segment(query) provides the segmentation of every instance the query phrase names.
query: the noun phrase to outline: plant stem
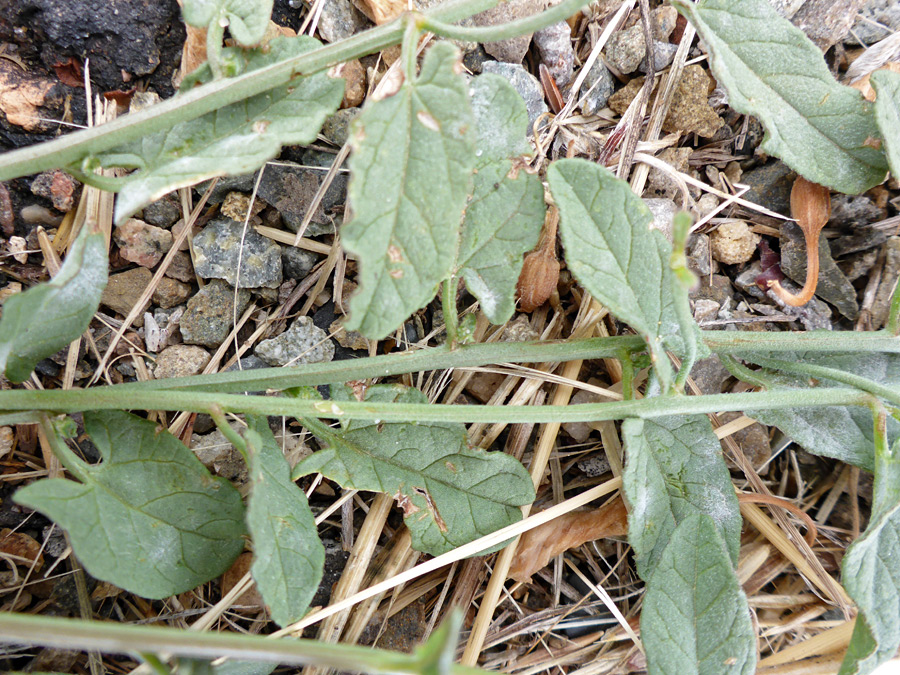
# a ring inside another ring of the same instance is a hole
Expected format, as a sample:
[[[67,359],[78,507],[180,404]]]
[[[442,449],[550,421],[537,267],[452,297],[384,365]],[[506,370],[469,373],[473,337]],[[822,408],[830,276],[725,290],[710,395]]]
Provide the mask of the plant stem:
[[[201,633],[170,628],[130,625],[111,622],[97,622],[13,613],[0,614],[0,642],[7,644],[31,644],[81,650],[94,650],[112,653],[156,652],[185,657],[212,660],[223,656],[235,659],[302,666],[314,665],[343,670],[389,675],[403,674],[421,675],[421,656],[344,644],[331,644],[310,639],[274,640],[260,636],[231,633]],[[486,675],[481,669],[451,664],[449,675]]]
[[[530,33],[568,18],[573,15],[586,4],[585,0],[565,0],[557,5],[541,13],[512,21],[498,26],[468,27],[458,26],[443,22],[431,16],[423,16],[417,19],[417,23],[420,29],[427,30],[441,36],[453,39],[472,42],[493,42],[507,39]]]
[[[292,387],[339,383],[359,379],[379,378],[413,372],[486,365],[500,363],[533,363],[605,358],[620,358],[623,352],[636,353],[645,351],[646,345],[642,338],[635,336],[612,337],[523,343],[489,343],[461,345],[453,351],[446,346],[372,357],[284,368],[271,368],[130,383],[94,389],[122,391],[151,390],[194,390],[220,393],[286,389]],[[803,333],[766,333],[701,331],[702,340],[711,351],[718,354],[771,353],[800,351],[824,353],[900,353],[900,339],[882,331],[868,333],[819,331]]]
[[[39,423],[47,438],[53,453],[60,461],[67,471],[84,483],[90,482],[90,478],[86,463],[73,452],[64,441],[60,439],[55,426],[46,414],[41,414]]]
[[[697,357],[698,327],[691,313],[689,291],[697,283],[697,279],[687,266],[685,250],[688,234],[693,221],[690,215],[684,212],[678,212],[673,219],[673,249],[670,258],[670,267],[673,273],[673,290],[675,309],[685,353],[673,386],[677,392],[683,393],[686,380],[692,369]]]
[[[827,379],[843,383],[881,398],[896,405],[900,405],[900,390],[890,387],[861,376],[843,370],[796,361],[755,357],[754,361],[765,367],[820,379]]]
[[[634,396],[633,386],[634,374],[634,363],[630,352],[623,349],[619,356],[619,358],[622,368],[622,391],[623,399],[627,401],[632,400]]]
[[[895,336],[900,335],[900,279],[898,279],[893,291],[886,328],[888,333]]]
[[[209,411],[210,418],[212,418],[218,429],[235,448],[240,452],[245,463],[249,466],[250,460],[247,445],[243,437],[234,430],[228,422],[222,409],[218,406],[213,406]]]
[[[338,42],[236,77],[219,79],[149,107],[139,112],[126,115],[105,124],[68,134],[52,141],[4,153],[0,157],[0,181],[50,169],[78,164],[84,157],[102,153],[115,147],[159,131],[170,129],[177,123],[192,119],[286,83],[298,73],[309,74],[326,69],[333,65],[379,51],[401,41],[405,26],[401,18]],[[451,0],[427,11],[426,16],[441,21],[458,21],[496,5],[499,0]]]
[[[452,276],[443,282],[442,305],[446,334],[446,341],[452,350],[457,348],[458,335],[457,287],[458,287],[456,276]]]
[[[417,78],[417,55],[419,39],[421,34],[415,20],[411,17],[407,17],[405,30],[401,46],[401,53],[404,72],[406,82],[411,83]]]
[[[62,413],[98,410],[132,409],[178,411],[211,411],[217,404],[224,412],[342,419],[380,420],[387,422],[434,422],[531,423],[607,421],[634,417],[649,419],[674,415],[693,415],[717,412],[805,407],[868,405],[873,395],[848,387],[777,390],[762,392],[700,396],[659,396],[636,400],[560,406],[476,406],[345,401],[314,401],[282,397],[223,394],[188,391],[114,391],[111,387],[82,390],[47,390],[39,392],[24,390],[0,391],[0,411],[47,409]]]
[[[224,27],[221,22],[221,18],[216,18],[207,28],[206,45],[207,59],[214,79],[220,79],[223,75],[221,60],[221,53],[223,44],[224,32]]]

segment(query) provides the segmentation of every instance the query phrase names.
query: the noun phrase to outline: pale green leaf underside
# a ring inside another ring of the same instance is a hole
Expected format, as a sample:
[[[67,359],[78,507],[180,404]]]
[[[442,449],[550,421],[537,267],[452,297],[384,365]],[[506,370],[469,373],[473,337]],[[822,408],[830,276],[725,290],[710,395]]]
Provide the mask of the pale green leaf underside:
[[[676,527],[689,516],[700,513],[710,517],[719,529],[732,559],[736,564],[742,522],[736,497],[719,443],[706,416],[684,416],[642,421],[635,419],[625,420],[621,426],[627,461],[623,477],[624,489],[633,509],[629,518],[629,541],[634,549],[639,575],[646,580],[651,577]]]
[[[849,647],[840,671],[841,675],[862,674],[869,673],[882,663],[893,657],[900,645],[900,548],[900,440],[893,445],[890,456],[878,456],[876,460],[874,496],[869,525],[861,537],[850,546],[842,562],[842,584],[858,606],[860,611]]]
[[[841,407],[840,406],[762,410],[747,410],[747,414],[765,424],[777,427],[796,443],[811,453],[840,460],[870,471],[874,470],[874,439],[871,413],[869,409],[856,406]],[[900,385],[900,356],[892,354],[866,354],[860,355],[808,353],[779,354],[778,358],[835,368],[885,384],[896,386]],[[806,390],[809,386],[808,377],[780,373],[767,377],[779,386]],[[891,442],[900,437],[900,422],[888,417],[888,435]],[[765,362],[755,354],[747,353],[740,356],[750,362]],[[818,385],[839,387],[848,386],[839,382],[822,380]]]
[[[554,161],[547,174],[551,192],[560,213],[559,229],[564,247],[567,266],[578,281],[590,294],[646,339],[658,374],[665,389],[671,378],[671,367],[663,347],[679,348],[680,340],[673,293],[674,281],[670,266],[671,246],[661,232],[649,228],[653,216],[642,200],[633,194],[628,184],[600,165],[579,158]]]
[[[354,124],[351,140],[354,152],[350,160],[349,204],[354,217],[342,227],[342,241],[346,250],[358,256],[360,266],[359,287],[350,304],[350,316],[345,328],[358,331],[371,339],[381,339],[398,327],[412,313],[433,299],[439,283],[452,274],[458,251],[462,214],[470,189],[475,159],[473,120],[465,79],[458,72],[458,50],[450,43],[436,43],[426,54],[419,76],[403,85],[396,95],[368,104]]]
[[[251,46],[257,44],[263,38],[271,16],[274,0],[185,0],[183,10],[185,21],[195,27],[204,28],[223,19],[227,21],[230,35],[242,46]]]
[[[192,120],[180,123],[168,130],[152,134],[100,157],[103,164],[113,164],[125,157],[141,168],[126,178],[116,202],[116,221],[120,223],[139,209],[176,188],[188,186],[212,177],[250,173],[278,154],[282,145],[306,144],[315,140],[325,118],[338,108],[344,93],[343,81],[318,73],[291,82]],[[235,50],[229,54],[235,58],[246,58],[242,72],[248,72],[318,47],[320,42],[305,36],[278,38],[270,42],[266,54],[257,49],[244,53]]]
[[[682,521],[674,531],[647,586],[641,616],[641,636],[646,652],[649,675],[702,675],[751,674],[755,672],[756,654],[756,639],[745,594],[741,590],[731,559],[713,519],[704,514],[694,514]]]
[[[882,136],[887,159],[891,172],[895,178],[900,176],[900,73],[883,70],[872,73],[870,81],[877,94],[874,106],[875,110],[875,118]]]
[[[502,77],[488,74],[474,78],[469,91],[478,135],[473,193],[466,209],[457,268],[468,289],[479,301],[482,310],[492,323],[501,324],[507,321],[514,313],[516,284],[523,264],[523,256],[537,244],[545,213],[543,187],[539,178],[515,164],[518,157],[532,151],[526,139],[528,117],[524,102],[512,86]]]
[[[229,660],[222,664],[213,667],[213,672],[217,675],[268,675],[274,671],[278,666],[275,664],[260,662],[234,661]]]
[[[325,554],[305,493],[290,480],[290,468],[268,425],[265,417],[248,416],[246,437],[253,450],[250,459],[252,486],[246,517],[248,528],[254,543],[254,558],[251,571],[260,593],[270,609],[273,620],[283,627],[303,618],[322,578]]]
[[[91,575],[147,598],[162,598],[187,591],[225,572],[243,548],[243,507],[240,495],[224,478],[212,477],[192,452],[176,438],[153,423],[120,411],[84,413],[85,428],[103,459],[102,464],[80,466],[86,482],[82,483],[61,479],[40,480],[16,492],[15,500],[48,516],[69,532],[75,553]]]
[[[468,447],[464,425],[450,423],[377,423],[358,420],[351,422],[335,436],[327,439],[329,447],[313,454],[295,467],[294,476],[319,472],[345,487],[382,492],[394,497],[405,511],[405,522],[411,533],[414,548],[435,556],[521,520],[520,506],[530,503],[534,497],[532,481],[522,465],[509,455]],[[370,387],[365,400],[387,400],[410,403],[424,403],[428,401],[420,391],[396,386]]]
[[[11,382],[18,383],[27,379],[37,362],[52,355],[80,336],[87,328],[99,305],[101,296],[107,282],[107,268],[108,264],[105,239],[102,233],[90,234],[86,226],[76,239],[57,275],[49,282],[40,284],[23,293],[14,295],[5,300],[0,327],[0,369]]]
[[[710,50],[712,69],[719,83],[728,90],[730,106],[742,113],[756,116],[767,130],[761,150],[781,158],[790,167],[810,180],[844,193],[857,194],[883,181],[886,170],[883,152],[867,145],[879,135],[869,106],[855,89],[838,84],[831,75],[820,50],[797,28],[778,14],[767,0],[703,0],[696,5],[682,0],[673,0],[672,4],[691,21]]]

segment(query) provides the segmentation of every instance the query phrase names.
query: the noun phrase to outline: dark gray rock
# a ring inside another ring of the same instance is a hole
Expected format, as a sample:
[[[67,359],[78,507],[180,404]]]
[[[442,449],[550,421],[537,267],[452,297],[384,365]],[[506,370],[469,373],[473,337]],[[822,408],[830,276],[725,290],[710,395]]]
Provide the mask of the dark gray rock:
[[[483,65],[491,59],[481,44],[477,44],[475,48],[465,51],[463,55],[463,66],[476,75],[483,73]]]
[[[538,13],[545,7],[543,0],[508,0],[478,14],[473,17],[475,24],[479,26],[497,26]],[[497,41],[485,42],[484,47],[487,53],[500,61],[519,65],[528,50],[532,37],[531,33],[521,36]]]
[[[691,371],[690,375],[704,395],[721,394],[724,390],[724,383],[732,376],[724,366],[718,356],[712,356],[707,358],[696,361]]]
[[[333,359],[335,350],[333,342],[328,337],[327,333],[315,325],[310,317],[304,316],[296,320],[287,331],[276,337],[261,341],[254,351],[257,356],[271,366],[299,365],[307,363],[329,362]]]
[[[608,63],[615,69],[624,74],[632,73],[638,68],[645,55],[645,43],[642,24],[638,23],[627,29],[615,32],[610,38],[604,50]]]
[[[327,173],[323,170],[303,168],[298,165],[279,164],[267,167],[259,184],[258,193],[260,197],[272,206],[281,214],[282,222],[291,232],[297,232],[317,191],[324,181]],[[329,215],[332,211],[342,208],[346,200],[347,174],[341,173],[335,177],[313,215],[311,223],[328,224],[331,219]]]
[[[329,116],[325,121],[321,130],[321,134],[332,143],[337,146],[343,146],[348,140],[351,122],[360,114],[360,108],[355,107],[342,109]]]
[[[207,203],[212,205],[221,204],[229,193],[234,192],[243,192],[248,194],[252,193],[256,179],[256,174],[247,174],[238,176],[227,176],[219,178],[209,197]],[[212,181],[205,181],[195,186],[195,192],[201,197],[209,187]]]
[[[580,90],[580,96],[585,99],[582,105],[582,112],[589,115],[596,114],[606,106],[609,98],[614,91],[615,81],[612,75],[599,58],[590,69]]]
[[[284,246],[282,250],[282,256],[283,274],[286,279],[295,279],[300,280],[305,279],[320,257],[313,252],[304,250],[293,246]]]
[[[859,12],[859,17],[851,28],[847,43],[871,45],[887,37],[892,33],[900,30],[900,4],[895,0],[867,0]]]
[[[165,197],[150,204],[143,209],[143,220],[148,223],[155,226],[168,229],[181,217],[181,210],[177,202],[173,199],[169,197]]]
[[[369,22],[365,15],[361,12],[348,0],[329,0],[323,4],[318,24],[318,31],[322,38],[328,42],[333,42],[347,38],[364,29],[368,26]]]
[[[678,45],[670,44],[671,43],[654,40],[654,66],[656,73],[669,66],[673,62],[675,54],[678,49]],[[639,69],[642,72],[648,72],[646,55],[642,60]]]
[[[235,312],[234,301],[235,297],[234,288],[223,281],[214,279],[189,300],[185,311],[180,320],[181,333],[185,343],[202,345],[216,349],[227,337],[234,324],[234,315],[240,316],[249,304],[250,292],[242,287],[237,294],[238,305]]]
[[[783,162],[774,161],[746,172],[742,175],[742,182],[750,186],[750,190],[745,194],[744,198],[786,216],[790,216],[790,194],[796,174]]]
[[[260,287],[277,288],[282,282],[281,247],[277,243],[249,228],[245,232],[242,224],[227,218],[220,218],[207,225],[193,240],[195,256],[195,272],[203,279],[215,278],[223,279],[233,286],[244,288],[255,288]]]
[[[846,36],[865,0],[806,0],[803,5],[794,15],[791,20],[793,24],[799,28],[822,50],[826,51]]]
[[[825,237],[819,237],[819,257],[820,271],[816,295],[834,306],[842,315],[851,320],[855,320],[859,312],[856,290],[837,266],[832,257],[829,245]],[[795,223],[784,223],[781,228],[781,268],[790,279],[802,286],[805,281],[807,264],[804,239],[800,229]]]
[[[501,62],[488,62],[484,64],[483,72],[497,74],[507,79],[525,101],[529,119],[529,131],[527,135],[531,136],[534,123],[541,114],[548,112],[547,106],[544,100],[543,91],[539,81],[524,69],[521,65]]]
[[[566,21],[561,21],[534,32],[533,38],[534,43],[537,47],[543,64],[547,67],[557,86],[561,88],[570,82],[573,72],[575,57],[571,36],[571,29]]]

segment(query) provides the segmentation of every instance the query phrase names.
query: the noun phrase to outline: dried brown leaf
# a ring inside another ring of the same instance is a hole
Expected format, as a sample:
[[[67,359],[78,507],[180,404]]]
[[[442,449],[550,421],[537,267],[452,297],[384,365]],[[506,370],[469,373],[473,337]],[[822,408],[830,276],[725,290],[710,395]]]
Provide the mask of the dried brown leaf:
[[[549,563],[551,559],[569,549],[600,538],[624,536],[627,532],[627,512],[622,498],[617,498],[599,509],[571,512],[526,532],[522,535],[508,575],[514,580],[524,582]]]

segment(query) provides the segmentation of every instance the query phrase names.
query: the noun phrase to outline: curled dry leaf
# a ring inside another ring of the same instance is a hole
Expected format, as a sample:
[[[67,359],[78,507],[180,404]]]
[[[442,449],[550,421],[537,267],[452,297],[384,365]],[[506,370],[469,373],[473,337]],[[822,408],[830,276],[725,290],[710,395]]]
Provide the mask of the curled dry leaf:
[[[540,240],[536,248],[525,256],[523,266],[517,284],[517,292],[520,310],[524,312],[532,312],[546,302],[557,286],[560,269],[556,254],[556,237],[559,215],[557,208],[552,206],[547,213]]]
[[[552,558],[569,549],[600,538],[623,536],[627,533],[627,514],[623,499],[616,498],[597,510],[570,512],[545,524],[528,531],[522,535],[508,575],[516,581],[525,582],[536,572],[546,566]]]
[[[807,274],[804,286],[799,295],[793,295],[782,287],[778,280],[767,281],[769,287],[782,301],[791,306],[802,306],[811,300],[815,293],[819,272],[819,259],[818,246],[819,234],[830,217],[831,211],[830,192],[828,188],[809,181],[800,176],[794,182],[791,194],[791,211],[804,235],[807,255]]]

